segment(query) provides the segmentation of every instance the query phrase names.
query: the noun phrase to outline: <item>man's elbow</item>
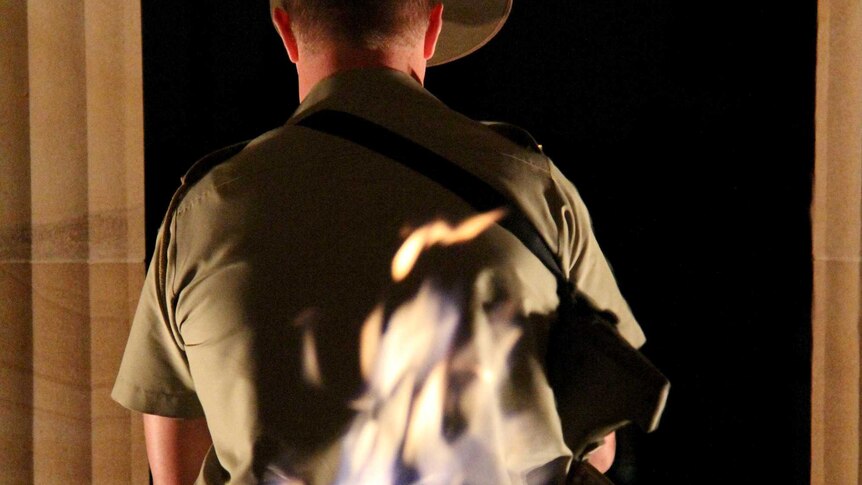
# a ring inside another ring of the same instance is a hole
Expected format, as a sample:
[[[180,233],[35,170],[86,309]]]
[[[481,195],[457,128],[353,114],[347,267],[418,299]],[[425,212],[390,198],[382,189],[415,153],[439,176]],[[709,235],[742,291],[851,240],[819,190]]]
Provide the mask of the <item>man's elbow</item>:
[[[612,465],[615,457],[616,447],[616,436],[614,431],[604,438],[604,443],[588,456],[588,462],[594,467],[601,472],[604,473],[608,471]]]

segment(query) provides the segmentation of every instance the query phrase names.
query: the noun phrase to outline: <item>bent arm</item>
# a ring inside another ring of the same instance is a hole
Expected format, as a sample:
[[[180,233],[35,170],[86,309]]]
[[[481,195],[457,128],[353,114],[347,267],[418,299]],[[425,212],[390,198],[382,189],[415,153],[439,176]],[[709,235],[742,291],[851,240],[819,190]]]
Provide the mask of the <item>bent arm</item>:
[[[199,473],[204,459],[212,443],[205,419],[180,419],[144,414],[143,419],[147,453],[154,485],[182,485],[193,484]]]

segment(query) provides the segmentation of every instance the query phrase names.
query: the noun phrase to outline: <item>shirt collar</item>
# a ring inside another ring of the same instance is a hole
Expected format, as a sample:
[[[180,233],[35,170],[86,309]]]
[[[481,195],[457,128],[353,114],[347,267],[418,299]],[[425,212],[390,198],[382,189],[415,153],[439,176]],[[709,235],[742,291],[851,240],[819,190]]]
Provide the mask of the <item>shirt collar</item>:
[[[387,68],[366,68],[342,71],[320,81],[314,86],[291,117],[294,122],[310,113],[324,109],[336,109],[360,114],[364,112],[389,110],[387,106],[395,100],[404,100],[404,96],[411,98],[418,104],[432,103],[442,107],[441,102],[429,92],[415,79],[403,72]]]

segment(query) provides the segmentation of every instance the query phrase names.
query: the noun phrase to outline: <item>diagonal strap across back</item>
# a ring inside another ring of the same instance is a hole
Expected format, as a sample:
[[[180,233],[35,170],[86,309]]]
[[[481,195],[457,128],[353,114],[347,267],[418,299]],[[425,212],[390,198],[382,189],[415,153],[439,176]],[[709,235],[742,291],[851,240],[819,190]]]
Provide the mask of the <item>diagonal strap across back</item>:
[[[480,212],[503,208],[507,210],[506,217],[498,223],[518,238],[555,275],[560,304],[558,311],[558,322],[551,331],[546,364],[548,380],[554,392],[566,442],[576,457],[582,459],[605,435],[628,422],[635,422],[646,431],[654,430],[663,411],[670,385],[667,379],[636,349],[620,336],[615,327],[616,319],[612,314],[597,309],[588,297],[577,290],[564,274],[556,257],[533,224],[511,200],[480,178],[439,154],[371,121],[348,113],[324,109],[299,120],[297,125],[339,137],[379,153],[427,177],[457,195]]]

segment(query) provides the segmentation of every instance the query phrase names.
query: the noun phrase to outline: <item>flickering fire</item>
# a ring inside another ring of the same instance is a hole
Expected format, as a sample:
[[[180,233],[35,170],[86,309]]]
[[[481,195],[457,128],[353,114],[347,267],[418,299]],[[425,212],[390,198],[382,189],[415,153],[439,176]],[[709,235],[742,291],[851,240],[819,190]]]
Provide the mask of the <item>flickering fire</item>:
[[[321,387],[323,384],[315,336],[315,325],[319,317],[319,309],[311,307],[304,310],[294,319],[294,325],[302,329],[302,366],[303,376],[306,382],[316,387]]]
[[[442,279],[435,265],[426,265],[411,281],[403,300],[383,302],[368,315],[360,335],[360,365],[366,392],[352,403],[356,414],[342,442],[342,455],[335,485],[379,484],[384,485],[459,485],[471,483],[525,483],[510,476],[512,452],[524,457],[532,452],[511,442],[513,435],[543,424],[536,417],[514,415],[503,401],[512,384],[510,371],[515,351],[524,331],[516,319],[517,307],[506,297],[491,304],[478,304],[462,292],[496,271],[481,267],[460,273],[462,268]],[[392,281],[403,285],[423,253],[434,245],[444,250],[434,256],[447,257],[446,246],[469,244],[506,214],[501,210],[475,215],[454,226],[439,220],[418,228],[407,237],[392,261]],[[314,356],[313,342],[306,342],[305,375],[312,383],[319,382],[319,367]],[[535,373],[541,372],[538,363],[531,360],[525,364]],[[306,319],[298,319],[310,333],[313,329]],[[458,261],[454,264],[469,266],[470,261]]]
[[[423,250],[434,245],[448,246],[468,241],[473,239],[505,216],[505,209],[499,209],[492,211],[478,214],[467,219],[458,225],[453,227],[445,221],[439,220],[421,227],[410,234],[396,253],[392,263],[392,277],[395,282],[400,282],[409,274]]]
[[[504,455],[496,445],[502,442],[503,412],[499,397],[499,387],[508,374],[508,357],[521,336],[521,329],[511,321],[511,308],[504,308],[492,319],[486,314],[474,315],[462,295],[452,293],[458,286],[426,277],[412,298],[400,304],[385,321],[383,307],[376,308],[365,322],[361,337],[361,367],[368,388],[365,395],[354,403],[358,415],[344,441],[342,461],[337,484],[420,484],[509,483],[509,477],[503,463]],[[503,217],[504,211],[498,210],[473,216],[454,226],[442,221],[433,222],[414,231],[409,235],[393,259],[392,276],[396,283],[404,280],[411,272],[424,250],[436,245],[445,246],[468,243]],[[472,336],[466,340],[455,338],[465,331]]]
[[[469,318],[465,310],[452,303],[458,300],[441,288],[426,282],[413,299],[401,305],[388,320],[386,330],[371,346],[375,357],[366,357],[363,347],[363,362],[369,362],[367,392],[355,404],[357,415],[344,442],[341,469],[336,484],[420,484],[509,483],[503,455],[495,446],[504,441],[503,430],[504,411],[499,399],[500,376],[508,376],[507,359],[521,336],[521,329],[512,324]],[[473,336],[466,342],[456,341],[455,336],[462,325],[470,325]],[[371,318],[367,323],[370,328],[379,328],[379,318]],[[452,431],[447,423],[461,423],[462,429]]]

